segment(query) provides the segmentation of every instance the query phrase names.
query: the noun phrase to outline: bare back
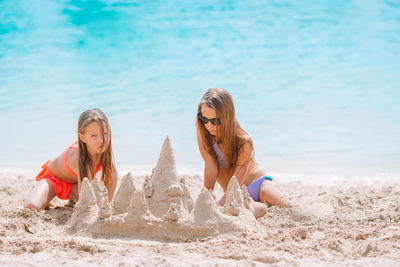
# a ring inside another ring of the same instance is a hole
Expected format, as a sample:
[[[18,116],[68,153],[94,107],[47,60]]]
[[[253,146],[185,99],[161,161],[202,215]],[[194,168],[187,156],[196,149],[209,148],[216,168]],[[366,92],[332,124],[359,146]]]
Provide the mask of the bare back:
[[[50,162],[49,167],[50,170],[53,174],[55,176],[59,179],[66,182],[71,183],[76,183],[78,182],[78,178],[72,174],[72,173],[67,170],[64,164],[64,153],[66,153],[66,164],[69,169],[76,174],[80,173],[79,172],[78,162],[79,156],[79,150],[75,147],[71,147],[66,151],[68,152],[64,152]]]

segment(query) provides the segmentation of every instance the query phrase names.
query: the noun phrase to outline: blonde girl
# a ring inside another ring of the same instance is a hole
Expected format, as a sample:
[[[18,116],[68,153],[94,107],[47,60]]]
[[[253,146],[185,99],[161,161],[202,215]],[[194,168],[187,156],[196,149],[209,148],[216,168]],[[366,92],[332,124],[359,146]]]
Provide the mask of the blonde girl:
[[[96,176],[97,172],[101,171],[101,182],[107,187],[109,200],[113,198],[114,193],[117,182],[117,172],[113,160],[111,137],[111,132],[108,120],[105,114],[99,109],[95,108],[83,112],[80,116],[78,122],[78,140],[70,146],[60,155],[54,159],[47,162],[43,165],[41,171],[36,178],[38,182],[28,195],[25,201],[25,207],[40,210],[44,209],[53,198],[57,196],[61,199],[68,199],[71,193],[78,200],[82,181],[85,176],[91,180]]]

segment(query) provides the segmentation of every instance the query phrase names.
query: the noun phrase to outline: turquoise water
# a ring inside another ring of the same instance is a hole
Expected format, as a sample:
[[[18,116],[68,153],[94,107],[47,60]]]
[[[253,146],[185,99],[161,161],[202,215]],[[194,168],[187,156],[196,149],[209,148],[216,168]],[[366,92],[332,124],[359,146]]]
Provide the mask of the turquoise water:
[[[194,125],[197,102],[209,87],[224,87],[234,96],[238,120],[254,140],[257,160],[270,172],[279,173],[354,176],[400,177],[400,1],[199,1],[195,3],[188,1],[36,1],[0,0],[0,76],[1,168],[38,168],[41,163],[59,154],[75,139],[77,118],[86,108],[99,107],[108,115],[112,126],[114,155],[119,169],[150,170],[156,163],[163,139],[169,134],[174,148],[178,171],[201,171],[203,164],[197,148]]]

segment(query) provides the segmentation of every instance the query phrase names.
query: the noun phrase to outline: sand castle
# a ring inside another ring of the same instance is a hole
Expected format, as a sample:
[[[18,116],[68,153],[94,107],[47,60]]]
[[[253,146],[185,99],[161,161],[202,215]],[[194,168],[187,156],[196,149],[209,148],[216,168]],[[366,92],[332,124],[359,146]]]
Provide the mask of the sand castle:
[[[249,203],[252,201],[248,194],[246,187],[240,188],[236,178],[232,177],[226,193],[226,203],[224,207],[219,207],[212,193],[203,188],[195,203],[185,183],[185,179],[178,179],[172,148],[168,136],[164,141],[158,161],[151,175],[147,176],[141,189],[136,187],[130,172],[123,179],[111,204],[108,200],[107,191],[99,182],[96,177],[91,184],[86,177],[82,183],[81,195],[75,207],[69,222],[69,232],[85,232],[93,236],[112,237],[127,237],[175,240],[183,240],[240,231],[245,231],[257,226],[257,222],[249,209]]]

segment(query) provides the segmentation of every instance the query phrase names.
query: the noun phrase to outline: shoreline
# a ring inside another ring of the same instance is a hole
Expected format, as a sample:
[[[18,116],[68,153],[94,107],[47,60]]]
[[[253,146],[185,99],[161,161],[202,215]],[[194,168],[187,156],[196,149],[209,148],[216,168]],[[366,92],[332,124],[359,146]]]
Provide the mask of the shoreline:
[[[338,174],[323,174],[316,172],[303,173],[299,172],[276,170],[272,169],[266,173],[281,182],[300,182],[317,185],[341,185],[361,183],[372,186],[375,185],[387,185],[400,183],[400,174],[386,175],[383,174],[379,175],[361,175],[345,176]],[[0,168],[0,176],[25,176],[34,178],[40,170],[40,166],[37,168]],[[119,168],[117,167],[119,179],[120,179],[129,172],[131,172],[133,176],[143,176],[150,175],[155,165],[142,165],[140,166],[133,166],[132,168],[126,167]],[[203,169],[185,169],[181,170],[177,168],[178,174],[184,176],[196,176],[203,177]]]

